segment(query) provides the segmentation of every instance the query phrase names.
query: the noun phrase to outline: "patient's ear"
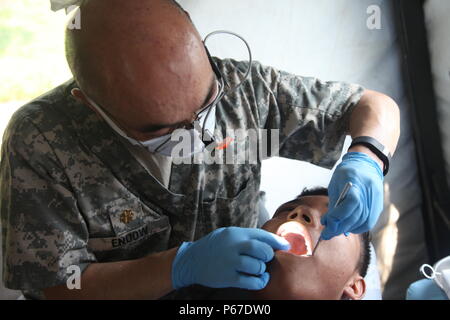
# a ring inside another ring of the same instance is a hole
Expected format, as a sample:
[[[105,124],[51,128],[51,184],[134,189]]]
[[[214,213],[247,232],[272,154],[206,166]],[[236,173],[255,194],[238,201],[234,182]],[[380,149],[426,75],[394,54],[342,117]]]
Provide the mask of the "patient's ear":
[[[366,284],[364,278],[359,275],[360,274],[355,274],[347,283],[344,288],[344,290],[341,299],[346,300],[360,300],[364,297],[366,290]]]

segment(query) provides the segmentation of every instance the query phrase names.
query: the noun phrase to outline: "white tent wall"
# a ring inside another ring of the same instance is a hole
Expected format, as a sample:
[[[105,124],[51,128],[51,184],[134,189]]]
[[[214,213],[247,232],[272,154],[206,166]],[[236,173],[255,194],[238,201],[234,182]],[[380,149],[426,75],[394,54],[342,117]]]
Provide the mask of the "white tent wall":
[[[425,23],[427,30],[432,70],[433,83],[435,91],[437,110],[443,144],[444,156],[446,163],[446,169],[448,182],[450,185],[450,91],[450,39],[449,35],[450,29],[450,1],[446,0],[427,0],[424,5]]]
[[[419,277],[418,268],[427,260],[421,212],[421,191],[418,179],[417,166],[409,116],[410,108],[403,83],[400,50],[391,1],[375,0],[236,0],[178,0],[180,4],[188,11],[203,37],[211,31],[224,29],[236,32],[248,40],[255,60],[295,74],[320,78],[324,80],[340,80],[360,84],[369,89],[380,91],[394,98],[401,108],[402,132],[398,148],[392,162],[391,170],[385,181],[385,208],[372,234],[378,257],[378,265],[384,290],[383,295],[385,299],[404,299],[407,286]],[[267,208],[271,214],[283,202],[291,199],[305,187],[327,185],[332,171],[288,159],[273,158],[263,162],[261,189],[267,192]],[[207,42],[213,56],[248,59],[241,42],[219,35]],[[373,12],[367,9],[375,4],[381,10],[381,29],[370,30],[366,25]]]

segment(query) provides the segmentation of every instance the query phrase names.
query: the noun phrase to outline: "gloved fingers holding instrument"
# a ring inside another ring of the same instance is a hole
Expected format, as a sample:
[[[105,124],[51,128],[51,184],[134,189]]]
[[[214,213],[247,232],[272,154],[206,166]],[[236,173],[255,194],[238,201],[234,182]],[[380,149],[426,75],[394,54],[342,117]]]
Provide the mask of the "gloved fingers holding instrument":
[[[328,188],[330,201],[329,206],[329,211],[322,217],[321,222],[325,227],[321,235],[321,239],[328,240],[343,233],[349,232],[358,234],[368,231],[374,227],[383,208],[383,173],[379,164],[366,154],[361,152],[349,152],[343,157],[342,161],[337,167],[333,175]],[[335,207],[336,202],[345,186],[350,181],[351,185],[344,199]]]
[[[216,288],[233,287],[251,290],[259,290],[264,288],[269,280],[269,275],[266,271],[266,263],[273,259],[275,250],[286,250],[290,249],[290,244],[283,238],[261,229],[230,227],[215,230],[206,236],[194,242],[185,242],[179,247],[172,266],[172,279],[173,287],[177,289],[195,284]]]

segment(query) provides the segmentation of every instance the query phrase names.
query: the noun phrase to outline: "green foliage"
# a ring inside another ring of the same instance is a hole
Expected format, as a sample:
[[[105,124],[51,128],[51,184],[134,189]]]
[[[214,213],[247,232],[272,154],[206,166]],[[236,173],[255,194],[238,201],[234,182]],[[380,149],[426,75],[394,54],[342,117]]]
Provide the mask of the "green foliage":
[[[66,18],[64,11],[55,13],[50,10],[50,4],[48,0],[1,0],[0,5],[0,80],[2,84],[0,88],[0,103],[19,100],[24,101],[31,100],[70,78],[70,72],[65,61],[64,50],[64,26]]]

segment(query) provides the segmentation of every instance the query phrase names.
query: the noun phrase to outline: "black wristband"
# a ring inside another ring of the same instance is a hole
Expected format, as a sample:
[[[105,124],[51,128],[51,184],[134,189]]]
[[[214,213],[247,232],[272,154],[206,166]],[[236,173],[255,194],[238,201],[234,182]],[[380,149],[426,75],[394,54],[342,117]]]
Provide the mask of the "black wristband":
[[[349,149],[356,145],[362,145],[366,147],[372,151],[382,161],[384,165],[383,173],[384,177],[388,173],[390,161],[392,157],[388,149],[378,141],[372,137],[366,136],[361,136],[353,139]]]

